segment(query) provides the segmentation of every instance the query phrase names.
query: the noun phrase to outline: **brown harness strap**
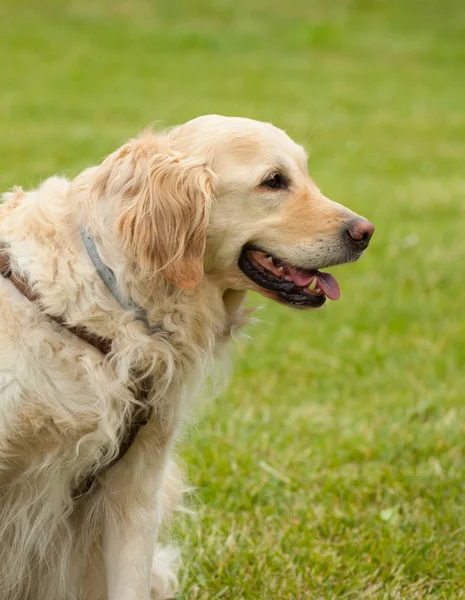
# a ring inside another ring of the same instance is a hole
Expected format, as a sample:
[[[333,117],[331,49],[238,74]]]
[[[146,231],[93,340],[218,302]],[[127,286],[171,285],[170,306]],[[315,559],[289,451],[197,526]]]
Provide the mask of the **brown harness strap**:
[[[118,454],[107,464],[102,467],[98,467],[87,476],[72,490],[71,494],[73,499],[79,498],[91,490],[97,478],[123,458],[134,442],[141,427],[149,422],[151,414],[150,408],[146,406],[149,390],[148,382],[143,380],[137,395],[140,406],[135,409],[126,429],[120,433],[120,444]],[[24,297],[31,302],[40,305],[40,296],[32,290],[26,279],[12,272],[10,265],[10,258],[4,245],[0,244],[0,275],[11,282]],[[51,319],[59,325],[96,349],[105,356],[111,352],[112,340],[101,337],[82,328],[68,325],[62,317],[46,314]]]
[[[10,267],[10,261],[8,253],[4,251],[4,246],[0,245],[0,274],[11,282],[23,296],[33,303],[40,304],[40,296],[32,291],[26,279],[13,273]],[[107,355],[111,349],[111,340],[103,338],[84,329],[67,325],[63,318],[48,314],[46,315],[58,324],[66,329],[85,342],[98,350],[102,354]]]
[[[121,459],[127,453],[134,442],[141,427],[147,424],[151,415],[151,411],[149,407],[145,406],[140,406],[134,411],[131,419],[127,427],[120,436],[120,443],[118,453],[109,463],[97,468],[90,473],[72,490],[71,495],[72,499],[77,499],[87,494],[93,487],[98,477],[107,471]],[[141,390],[139,397],[140,402],[146,402],[148,395],[148,390]]]

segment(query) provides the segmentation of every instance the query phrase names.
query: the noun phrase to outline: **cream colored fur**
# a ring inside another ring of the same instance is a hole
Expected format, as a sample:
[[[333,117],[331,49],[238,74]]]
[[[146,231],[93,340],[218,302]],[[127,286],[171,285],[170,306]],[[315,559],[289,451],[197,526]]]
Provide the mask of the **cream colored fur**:
[[[55,177],[47,180],[35,191],[24,192],[18,188],[5,195],[0,211],[0,243],[7,245],[14,271],[26,277],[41,298],[41,307],[26,300],[9,281],[0,277],[0,580],[0,600],[143,600],[169,598],[176,591],[175,550],[159,547],[158,528],[180,499],[181,481],[171,457],[173,443],[191,398],[210,374],[233,330],[247,320],[241,304],[247,288],[262,291],[236,267],[243,244],[253,240],[299,267],[315,268],[340,261],[340,227],[355,214],[325,198],[307,175],[305,152],[282,132],[272,126],[248,120],[205,116],[162,134],[145,133],[71,181]],[[134,405],[135,373],[153,376],[155,382],[148,398],[155,416],[143,427],[127,455],[105,473],[89,494],[73,502],[70,491],[89,471],[110,461],[118,452],[118,435]],[[145,308],[152,323],[162,323],[164,332],[152,335],[116,302],[94,269],[79,236],[79,226],[92,235],[106,264],[114,270],[121,290]],[[112,352],[107,358],[46,316],[56,315],[113,341]],[[287,192],[263,191],[259,183],[268,170],[285,169],[293,185]]]

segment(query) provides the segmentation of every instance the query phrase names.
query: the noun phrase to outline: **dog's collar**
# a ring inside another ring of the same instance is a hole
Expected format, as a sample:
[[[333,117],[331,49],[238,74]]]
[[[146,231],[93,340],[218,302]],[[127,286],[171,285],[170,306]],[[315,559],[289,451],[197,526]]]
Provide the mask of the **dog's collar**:
[[[80,235],[89,256],[92,261],[97,272],[114,298],[120,305],[123,309],[133,314],[135,318],[144,324],[150,334],[154,334],[163,330],[163,326],[159,323],[154,325],[150,325],[146,310],[139,305],[131,298],[125,298],[121,293],[114,273],[102,260],[98,251],[97,247],[93,238],[80,227]]]

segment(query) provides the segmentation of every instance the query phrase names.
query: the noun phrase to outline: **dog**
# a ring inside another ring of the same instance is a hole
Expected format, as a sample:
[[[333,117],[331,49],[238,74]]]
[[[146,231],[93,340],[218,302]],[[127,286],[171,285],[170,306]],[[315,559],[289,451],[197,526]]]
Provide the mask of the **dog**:
[[[336,279],[320,269],[357,260],[367,247],[374,230],[372,223],[323,195],[308,174],[305,150],[274,126],[245,118],[203,116],[161,133],[147,131],[71,181],[56,176],[46,180],[33,192],[15,188],[4,196],[0,211],[0,580],[1,600],[143,600],[169,598],[176,593],[175,552],[159,544],[159,528],[179,501],[183,485],[172,455],[173,445],[191,400],[222,358],[232,334],[248,320],[244,299],[249,289],[298,310],[317,307],[340,296]]]

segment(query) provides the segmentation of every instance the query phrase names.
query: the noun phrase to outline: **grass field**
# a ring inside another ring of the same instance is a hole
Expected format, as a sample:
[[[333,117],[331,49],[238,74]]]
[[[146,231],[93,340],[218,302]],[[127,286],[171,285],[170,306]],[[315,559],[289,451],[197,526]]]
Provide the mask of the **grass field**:
[[[310,170],[326,194],[370,218],[378,227],[371,249],[359,264],[334,269],[342,288],[342,300],[313,313],[298,313],[260,300],[263,323],[250,332],[253,340],[236,348],[235,369],[228,392],[198,411],[198,420],[185,434],[181,452],[195,493],[191,501],[198,515],[178,517],[175,528],[183,549],[182,600],[248,600],[465,598],[465,323],[463,319],[465,240],[465,6],[461,0],[319,0],[163,0],[155,4],[142,0],[0,0],[0,190],[18,184],[28,187],[55,171],[71,176],[107,154],[150,122],[170,125],[210,111],[274,121],[311,150]]]

